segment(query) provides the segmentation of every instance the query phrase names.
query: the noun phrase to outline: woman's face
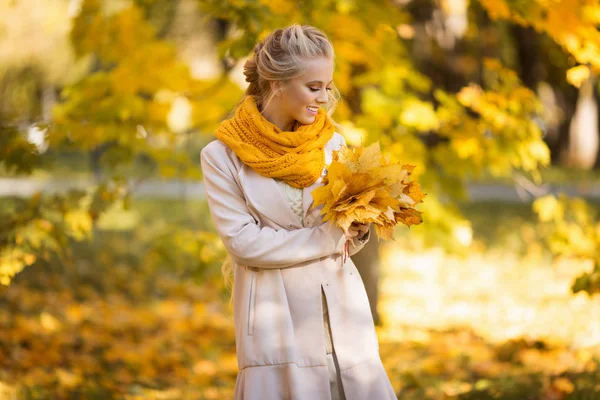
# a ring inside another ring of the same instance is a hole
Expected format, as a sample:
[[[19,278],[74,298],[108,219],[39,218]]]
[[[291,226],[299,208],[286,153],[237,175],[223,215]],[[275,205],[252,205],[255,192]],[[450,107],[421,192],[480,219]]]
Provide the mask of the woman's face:
[[[304,74],[280,85],[281,95],[275,96],[265,111],[272,116],[275,124],[284,131],[290,131],[296,121],[305,124],[312,124],[315,120],[318,108],[326,104],[329,100],[328,93],[331,88],[334,65],[332,59],[324,58],[316,58],[305,61],[306,70]],[[267,110],[273,105],[272,110]]]

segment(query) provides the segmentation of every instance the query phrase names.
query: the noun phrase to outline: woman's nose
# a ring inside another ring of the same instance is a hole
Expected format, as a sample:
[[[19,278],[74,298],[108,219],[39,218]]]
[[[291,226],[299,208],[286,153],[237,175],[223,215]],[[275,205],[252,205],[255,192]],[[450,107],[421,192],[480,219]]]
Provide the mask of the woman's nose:
[[[327,91],[328,90],[324,89],[319,92],[319,95],[316,100],[320,103],[322,103],[324,104],[328,102],[328,98]]]

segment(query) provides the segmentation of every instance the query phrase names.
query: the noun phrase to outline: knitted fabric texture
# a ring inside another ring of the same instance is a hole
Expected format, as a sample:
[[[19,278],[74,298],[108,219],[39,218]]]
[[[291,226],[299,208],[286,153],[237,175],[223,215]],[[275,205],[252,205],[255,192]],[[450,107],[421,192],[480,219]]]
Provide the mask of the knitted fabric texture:
[[[293,131],[283,131],[269,121],[260,113],[253,96],[247,96],[236,110],[234,117],[222,122],[215,132],[215,136],[224,143],[247,165],[262,176],[281,179],[290,185],[297,188],[303,188],[311,185],[319,178],[324,167],[325,161],[324,147],[333,136],[335,127],[324,109],[319,108],[314,123],[306,125],[296,122]]]

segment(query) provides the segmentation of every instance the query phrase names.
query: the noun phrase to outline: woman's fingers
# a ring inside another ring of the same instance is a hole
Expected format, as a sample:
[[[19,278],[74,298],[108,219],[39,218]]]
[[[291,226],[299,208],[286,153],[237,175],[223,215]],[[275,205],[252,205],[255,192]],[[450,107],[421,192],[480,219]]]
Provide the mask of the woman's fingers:
[[[350,227],[346,233],[345,234],[345,235],[347,239],[351,239],[359,235],[359,231],[357,230],[352,227]]]
[[[348,239],[352,239],[356,237],[361,237],[365,235],[369,230],[370,226],[370,223],[366,223],[364,224],[356,222],[353,222],[346,233],[346,238]]]
[[[370,227],[370,223],[366,223],[364,224],[356,222],[353,222],[350,227],[350,230],[353,230],[357,232],[357,237],[358,235],[363,236],[368,231]]]
[[[347,239],[352,239],[356,237],[362,237],[368,232],[370,227],[370,223],[364,223],[353,222],[348,229],[348,230],[345,235]]]

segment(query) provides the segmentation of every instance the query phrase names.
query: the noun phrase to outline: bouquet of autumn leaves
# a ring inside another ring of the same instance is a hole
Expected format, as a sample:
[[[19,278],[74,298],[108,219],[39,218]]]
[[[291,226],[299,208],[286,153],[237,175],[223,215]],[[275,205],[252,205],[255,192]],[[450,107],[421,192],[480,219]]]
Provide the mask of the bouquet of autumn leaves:
[[[421,203],[426,195],[421,192],[419,184],[409,179],[415,167],[407,164],[392,163],[382,155],[378,141],[368,147],[361,146],[353,149],[345,147],[333,152],[333,159],[323,180],[323,185],[312,192],[314,203],[313,207],[324,205],[322,211],[324,221],[330,221],[347,232],[353,222],[364,224],[369,223],[374,225],[378,238],[393,239],[393,229],[396,224],[400,223],[409,226],[422,223],[422,213],[414,208],[416,204]]]

